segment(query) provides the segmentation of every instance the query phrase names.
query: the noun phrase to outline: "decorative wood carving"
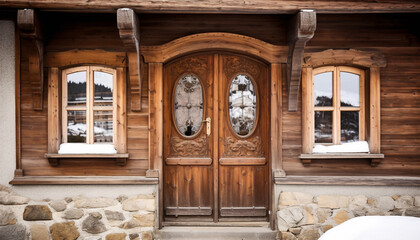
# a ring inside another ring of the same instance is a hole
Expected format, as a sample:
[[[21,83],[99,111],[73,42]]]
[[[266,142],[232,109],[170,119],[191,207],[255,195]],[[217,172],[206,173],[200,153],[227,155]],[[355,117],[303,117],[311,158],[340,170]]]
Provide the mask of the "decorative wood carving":
[[[19,9],[17,16],[17,23],[20,30],[20,34],[23,39],[28,39],[29,43],[22,46],[22,48],[27,48],[28,53],[29,71],[29,75],[31,84],[33,109],[39,111],[43,111],[43,85],[44,81],[43,72],[43,59],[44,49],[40,24],[36,13],[34,9]]]
[[[288,70],[287,74],[288,84],[288,111],[297,111],[298,98],[301,75],[302,62],[304,50],[307,41],[311,39],[314,35],[316,27],[316,13],[311,10],[302,10],[295,15],[292,19],[289,26],[288,40],[289,44],[289,52],[287,64]]]
[[[367,51],[362,51],[354,49],[344,50],[339,50],[329,49],[321,52],[307,53],[304,54],[303,63],[303,67],[316,67],[326,65],[355,65],[367,67],[386,67],[387,62],[384,56],[381,52]]]
[[[174,75],[177,76],[184,72],[192,72],[201,75],[207,72],[208,65],[207,64],[207,59],[208,58],[200,56],[202,57],[197,57],[184,59],[180,61],[179,65],[180,66],[175,69],[174,70]]]
[[[132,9],[126,8],[121,8],[117,10],[117,24],[119,31],[120,37],[124,44],[128,52],[127,54],[129,63],[129,77],[131,96],[131,111],[141,111],[142,107],[141,102],[141,90],[142,84],[140,70],[141,59],[140,54],[140,46],[139,23],[138,18],[136,14]]]
[[[226,58],[226,65],[230,67],[226,68],[225,72],[229,79],[231,79],[232,78],[234,74],[241,73],[250,73],[253,78],[258,78],[260,71],[257,65],[256,65],[242,57],[230,56]]]
[[[145,59],[145,63],[154,62],[164,63],[178,56],[186,55],[186,54],[199,51],[225,50],[238,52],[259,57],[270,63],[286,63],[287,59],[288,46],[277,46],[251,37],[235,34],[214,32],[216,33],[206,33],[196,34],[180,38],[159,46],[141,46],[141,52]]]
[[[172,137],[170,141],[170,145],[171,149],[170,156],[178,156],[185,157],[183,156],[194,157],[200,157],[207,156],[208,153],[207,148],[207,138],[203,137],[195,140],[185,140],[178,137]]]
[[[264,155],[263,145],[262,141],[259,136],[249,140],[239,140],[235,141],[233,137],[227,137],[225,141],[225,153],[224,151],[223,157],[254,157],[258,156],[259,157],[263,157]]]

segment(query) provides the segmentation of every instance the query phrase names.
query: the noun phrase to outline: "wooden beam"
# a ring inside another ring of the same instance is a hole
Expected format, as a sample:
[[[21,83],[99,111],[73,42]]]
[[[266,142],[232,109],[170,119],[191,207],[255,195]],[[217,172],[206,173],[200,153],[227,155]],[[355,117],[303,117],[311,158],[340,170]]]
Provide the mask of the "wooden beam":
[[[346,50],[340,49],[335,50],[333,49],[329,49],[324,51],[318,52],[308,52],[304,54],[303,65],[305,67],[317,67],[327,65],[357,65],[370,68],[371,67],[385,67],[387,63],[384,54],[380,52],[376,51],[363,51],[354,49],[350,49]]]
[[[29,71],[30,81],[31,81],[33,109],[39,111],[43,111],[43,85],[44,81],[43,72],[43,60],[44,48],[43,44],[40,24],[36,13],[34,9],[19,9],[17,16],[17,23],[20,30],[21,37],[25,39],[30,39],[31,44],[22,47],[28,47],[29,57],[28,55],[29,67]]]
[[[316,13],[311,10],[302,10],[295,15],[291,20],[289,27],[288,39],[289,51],[288,59],[287,64],[288,70],[287,74],[288,86],[288,111],[297,111],[299,88],[301,76],[302,64],[304,49],[307,41],[311,39],[314,35],[316,27]]]
[[[355,1],[341,0],[334,1],[330,0],[321,0],[317,1],[309,0],[284,0],[280,1],[274,0],[249,0],[245,1],[227,0],[220,1],[220,0],[195,1],[187,0],[169,0],[135,1],[113,0],[110,1],[95,0],[1,0],[0,7],[49,9],[60,10],[97,11],[104,11],[115,12],[118,8],[129,7],[136,11],[144,13],[168,12],[175,13],[236,13],[249,14],[253,13],[258,14],[291,14],[295,13],[301,9],[312,9],[320,13],[394,13],[399,12],[403,13],[414,12],[420,12],[420,5],[418,0],[381,0],[369,1],[359,0]]]
[[[117,10],[117,24],[119,31],[119,35],[125,46],[128,52],[129,72],[129,76],[131,96],[131,111],[141,111],[142,107],[141,102],[141,88],[142,84],[141,80],[140,67],[141,62],[140,55],[140,44],[139,25],[139,21],[137,16],[133,9],[126,8],[122,8]]]
[[[9,183],[15,185],[66,185],[70,184],[79,185],[88,185],[92,184],[97,185],[144,185],[157,184],[159,180],[151,178],[150,179],[140,176],[29,176],[19,177],[15,176],[15,178]]]
[[[210,33],[205,33],[195,34],[179,38],[159,46],[142,46],[141,49],[142,55],[146,63],[153,62],[167,62],[177,57],[191,53],[202,51],[227,50],[254,56],[258,57],[270,63],[286,63],[287,60],[288,46],[278,46],[247,36],[237,34],[220,32],[212,32]]]

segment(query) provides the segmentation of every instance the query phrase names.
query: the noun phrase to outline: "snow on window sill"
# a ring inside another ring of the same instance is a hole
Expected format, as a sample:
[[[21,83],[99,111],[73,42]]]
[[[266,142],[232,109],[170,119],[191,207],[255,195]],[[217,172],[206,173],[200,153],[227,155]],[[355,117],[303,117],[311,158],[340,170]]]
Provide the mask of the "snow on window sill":
[[[113,145],[111,144],[96,144],[76,143],[65,143],[61,144],[59,149],[58,154],[116,154],[117,152]]]
[[[384,154],[375,154],[369,153],[369,144],[365,141],[360,141],[358,142],[354,142],[337,145],[326,146],[322,145],[316,145],[313,150],[313,153],[304,153],[299,156],[304,166],[309,166],[313,160],[343,159],[370,159],[370,165],[373,167],[378,165],[384,157]]]
[[[367,142],[365,141],[354,141],[356,142],[351,142],[345,143],[338,145],[333,145],[327,146],[319,144],[316,144],[314,148],[313,149],[313,153],[369,153],[369,146]]]

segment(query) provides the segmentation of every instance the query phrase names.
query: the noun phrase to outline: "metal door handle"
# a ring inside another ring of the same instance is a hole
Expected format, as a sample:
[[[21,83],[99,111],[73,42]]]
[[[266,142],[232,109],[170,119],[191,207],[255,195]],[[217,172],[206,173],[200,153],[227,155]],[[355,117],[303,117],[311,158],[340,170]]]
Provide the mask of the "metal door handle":
[[[210,136],[211,132],[211,119],[212,118],[208,117],[202,122],[206,122],[206,132],[207,136]]]

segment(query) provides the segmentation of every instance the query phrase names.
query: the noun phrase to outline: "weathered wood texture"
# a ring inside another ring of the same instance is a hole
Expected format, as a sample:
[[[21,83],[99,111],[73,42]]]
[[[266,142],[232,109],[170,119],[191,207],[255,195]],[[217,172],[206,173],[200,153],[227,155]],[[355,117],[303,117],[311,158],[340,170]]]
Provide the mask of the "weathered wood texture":
[[[380,101],[381,109],[380,140],[381,144],[379,153],[383,153],[385,157],[379,165],[372,168],[367,159],[313,160],[310,167],[304,167],[298,158],[299,154],[307,151],[302,144],[301,113],[302,105],[299,101],[298,112],[287,112],[284,106],[287,102],[287,85],[283,81],[283,166],[288,175],[395,175],[420,176],[420,170],[420,120],[420,100],[419,96],[420,86],[420,49],[419,32],[409,21],[418,21],[420,15],[377,15],[339,16],[335,15],[327,16],[318,15],[317,31],[314,37],[307,45],[307,52],[321,51],[332,48],[352,48],[369,51],[378,51],[383,53],[387,62],[387,66],[380,69]],[[364,20],[359,22],[358,18]]]
[[[139,22],[138,18],[136,14],[132,9],[125,8],[123,9],[118,9],[117,14],[117,24],[119,31],[119,35],[125,46],[128,52],[129,70],[130,85],[131,95],[131,107],[132,111],[141,111],[141,88],[142,84],[140,70],[141,59],[140,52],[140,41],[139,26]]]
[[[25,9],[17,11],[17,24],[20,30],[21,37],[28,42],[23,46],[27,48],[29,65],[28,63],[29,76],[32,85],[33,105],[34,110],[42,110],[43,104],[43,92],[44,74],[43,69],[44,47],[42,32],[38,16],[34,9]]]
[[[183,13],[190,12],[229,13],[294,13],[302,9],[314,9],[321,13],[335,13],[386,12],[420,12],[420,7],[417,0],[406,0],[405,1],[393,0],[363,1],[363,0],[350,1],[338,0],[340,1],[327,0],[315,1],[305,0],[301,1],[295,0],[278,1],[274,0],[254,0],[246,1],[224,0],[191,1],[187,0],[165,0],[143,1],[131,1],[129,2],[121,0],[106,1],[100,0],[29,0],[5,0],[0,2],[0,6],[7,6],[23,8],[27,8],[31,7],[35,8],[94,11],[114,11],[119,8],[125,7],[129,7],[141,12],[179,12]]]
[[[115,162],[102,159],[68,159],[60,162],[59,166],[55,167],[50,166],[44,154],[48,152],[48,112],[49,108],[48,91],[44,90],[44,105],[42,111],[35,111],[32,107],[32,91],[28,68],[28,52],[24,46],[31,43],[26,40],[21,42],[23,46],[21,53],[21,90],[20,101],[21,120],[22,166],[26,176],[67,176],[71,175],[78,176],[109,175],[144,176],[149,166],[148,157],[148,101],[147,64],[142,64],[141,73],[144,80],[142,95],[144,112],[132,112],[130,106],[131,95],[128,82],[117,80],[119,84],[127,84],[127,93],[121,93],[127,98],[117,100],[118,108],[117,115],[126,116],[127,124],[119,123],[117,129],[123,131],[127,128],[127,145],[116,146],[119,153],[129,152],[130,156],[125,167],[115,166]],[[47,40],[45,59],[46,67],[55,67],[62,68],[88,64],[109,66],[117,69],[118,75],[124,78],[128,65],[124,47],[119,37],[115,14],[95,14],[95,18],[88,14],[44,13],[38,17],[45,21],[47,30],[45,34]],[[47,78],[44,82],[44,89],[48,89]],[[122,110],[126,104],[126,111]],[[63,22],[63,26],[58,27]]]
[[[373,50],[382,52],[387,60],[387,67],[381,69],[381,152],[386,155],[382,162],[375,168],[370,167],[368,160],[361,159],[351,160],[314,160],[309,168],[303,166],[298,156],[302,153],[301,122],[301,96],[299,99],[297,112],[289,112],[287,108],[288,98],[284,63],[281,70],[283,83],[282,92],[282,164],[288,175],[420,175],[420,120],[420,30],[415,23],[420,22],[420,14],[325,15],[317,14],[317,30],[313,39],[308,42],[304,52],[324,51],[331,48]],[[31,82],[28,76],[28,51],[22,46],[20,72],[21,76],[20,95],[22,167],[26,176],[80,175],[129,175],[144,176],[149,166],[148,132],[149,110],[147,64],[142,64],[141,73],[143,79],[142,96],[142,112],[133,112],[127,104],[127,150],[131,155],[125,167],[116,167],[112,161],[93,160],[89,161],[73,160],[62,161],[58,167],[51,167],[44,155],[48,150],[48,115],[47,90],[44,91],[44,111],[34,111],[32,107],[32,91]],[[246,35],[277,45],[286,45],[285,17],[268,15],[206,15],[142,14],[140,31],[145,45],[159,45],[180,37],[203,32],[228,32]],[[49,58],[51,52],[69,51],[75,54],[79,51],[100,49],[107,53],[115,54],[113,59],[106,57],[90,58],[89,65],[96,62],[107,65],[113,63],[117,67],[127,67],[127,60],[121,53],[126,51],[118,33],[115,14],[87,14],[41,12],[39,16],[45,27],[45,64],[51,62]],[[131,102],[131,96],[128,85],[127,92],[127,103]],[[62,55],[60,62],[68,57]],[[28,44],[23,39],[21,45]],[[47,79],[43,89],[47,89]],[[75,61],[75,65],[83,63]]]
[[[310,11],[301,11],[296,14],[292,18],[289,23],[288,38],[289,51],[287,65],[288,69],[287,76],[288,88],[289,94],[288,107],[289,111],[297,111],[297,106],[299,90],[301,80],[302,66],[303,55],[306,42],[310,40],[314,35],[316,27],[316,14],[314,11]]]

